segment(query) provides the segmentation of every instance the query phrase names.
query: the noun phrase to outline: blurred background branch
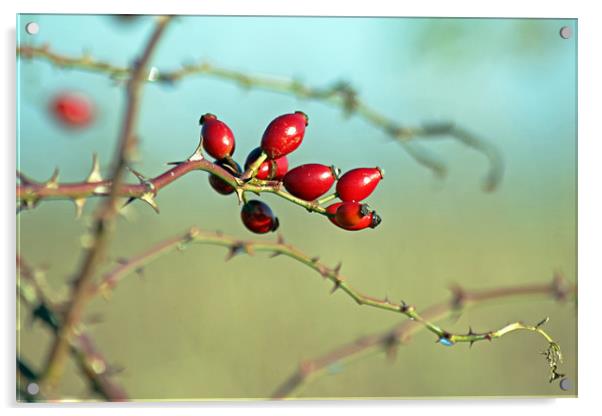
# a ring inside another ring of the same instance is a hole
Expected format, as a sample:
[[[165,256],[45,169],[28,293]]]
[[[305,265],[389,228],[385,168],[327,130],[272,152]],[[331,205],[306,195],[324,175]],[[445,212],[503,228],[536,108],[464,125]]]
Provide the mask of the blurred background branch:
[[[208,62],[202,62],[197,64],[185,65],[173,71],[156,69],[145,78],[146,81],[172,84],[190,76],[205,76],[235,83],[246,89],[257,89],[291,95],[301,99],[319,101],[340,108],[346,116],[356,115],[401,144],[405,151],[418,163],[428,168],[438,177],[444,177],[447,172],[446,164],[413,141],[420,139],[431,139],[448,137],[482,154],[488,160],[489,168],[482,185],[484,191],[494,191],[499,185],[503,177],[504,165],[500,152],[494,145],[452,122],[435,122],[425,123],[421,126],[405,126],[386,116],[363,101],[349,83],[338,82],[326,87],[311,87],[297,80],[274,76],[250,75],[244,72],[220,67]],[[77,57],[60,54],[51,50],[50,45],[37,47],[23,45],[17,48],[17,54],[23,58],[45,60],[60,68],[72,68],[105,74],[117,80],[127,80],[131,75],[131,69],[114,65],[108,62],[97,60],[88,54]]]
[[[157,18],[156,26],[140,56],[134,63],[127,86],[127,102],[118,143],[118,149],[114,158],[111,176],[112,186],[106,201],[98,210],[93,230],[93,245],[85,252],[81,267],[77,272],[73,283],[71,296],[64,312],[64,317],[48,354],[40,382],[40,388],[44,395],[51,394],[62,377],[72,339],[81,320],[85,307],[90,299],[89,292],[98,266],[102,262],[109,243],[114,226],[114,221],[118,211],[117,201],[120,185],[136,145],[136,127],[141,99],[141,88],[144,84],[143,80],[146,76],[148,64],[171,18],[166,16]]]

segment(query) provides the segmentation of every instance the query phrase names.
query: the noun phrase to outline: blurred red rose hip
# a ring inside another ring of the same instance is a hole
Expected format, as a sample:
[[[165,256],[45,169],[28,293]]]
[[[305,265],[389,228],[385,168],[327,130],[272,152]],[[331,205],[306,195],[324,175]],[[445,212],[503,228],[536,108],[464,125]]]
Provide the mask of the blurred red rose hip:
[[[64,126],[71,128],[82,128],[90,125],[94,118],[94,105],[88,97],[80,93],[72,92],[64,92],[58,94],[52,98],[49,108],[52,115],[55,119]]]
[[[286,155],[292,152],[299,147],[303,139],[306,127],[308,123],[308,118],[305,113],[298,111],[294,113],[281,115],[273,120],[266,129],[263,135],[261,143],[261,148],[267,155],[269,159],[276,159]]]

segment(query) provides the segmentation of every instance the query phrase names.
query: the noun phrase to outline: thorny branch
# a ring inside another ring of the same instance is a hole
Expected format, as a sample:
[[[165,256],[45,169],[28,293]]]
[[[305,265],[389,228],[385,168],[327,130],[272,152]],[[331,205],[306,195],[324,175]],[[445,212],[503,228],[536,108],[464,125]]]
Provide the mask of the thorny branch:
[[[52,391],[62,377],[71,342],[88,299],[87,295],[98,265],[102,260],[113,230],[115,216],[118,212],[117,201],[121,182],[136,145],[135,128],[138,116],[142,85],[147,72],[147,67],[151,57],[171,18],[166,16],[158,18],[156,26],[142,54],[134,64],[127,85],[127,104],[111,176],[113,185],[108,191],[108,197],[104,204],[98,210],[94,227],[94,242],[85,254],[82,265],[74,280],[71,297],[66,309],[63,320],[47,358],[40,382],[40,387],[44,393]]]
[[[126,401],[128,397],[123,388],[111,379],[110,375],[111,366],[98,350],[90,336],[81,330],[76,339],[71,342],[70,351],[76,362],[81,372],[87,380],[92,391],[97,393],[106,400],[113,401]],[[44,323],[55,335],[61,325],[60,318],[60,306],[51,301],[35,277],[36,273],[21,257],[17,255],[18,288],[19,300],[31,310],[32,318]],[[29,397],[26,387],[29,382],[38,382],[40,375],[28,365],[24,361],[22,357],[17,358],[20,377],[19,390],[21,398],[27,398],[33,401],[41,399],[37,397]]]
[[[405,321],[382,333],[377,333],[365,336],[347,344],[342,345],[316,358],[303,361],[295,372],[280,385],[271,396],[275,399],[283,399],[291,396],[313,380],[328,373],[330,369],[338,365],[356,360],[369,354],[384,351],[389,359],[394,359],[400,346],[407,344],[415,333],[425,328],[419,321]],[[550,297],[563,303],[570,295],[577,293],[574,285],[568,283],[562,275],[557,273],[550,283],[522,285],[481,290],[465,290],[458,287],[452,288],[453,295],[450,300],[436,304],[425,309],[421,315],[425,320],[436,321],[457,313],[465,308],[476,306],[490,301],[507,298],[528,297],[540,295]],[[557,343],[548,343],[549,348],[544,351],[550,367],[551,381],[561,376],[557,371]],[[469,334],[473,332],[470,328]]]
[[[452,122],[442,122],[426,123],[421,126],[410,127],[404,126],[384,115],[361,100],[356,91],[346,82],[337,82],[330,86],[321,88],[308,86],[297,80],[271,76],[249,75],[244,72],[220,67],[207,62],[203,62],[196,64],[187,64],[178,69],[170,71],[157,71],[147,81],[171,84],[190,76],[201,75],[236,83],[244,88],[257,89],[290,95],[303,99],[320,101],[341,108],[345,115],[357,115],[401,144],[408,154],[417,162],[430,169],[437,176],[446,176],[446,165],[415,143],[409,143],[417,139],[429,139],[447,136],[481,153],[489,161],[489,169],[483,183],[483,190],[494,191],[502,179],[504,167],[500,153],[495,146]],[[61,68],[73,68],[93,72],[106,74],[115,79],[127,79],[131,72],[130,68],[117,66],[110,63],[97,60],[88,54],[77,57],[64,55],[51,51],[49,45],[39,47],[23,45],[17,48],[17,53],[24,58],[45,60]]]
[[[86,181],[74,183],[59,183],[57,171],[48,182],[37,182],[19,173],[20,184],[17,185],[16,192],[20,205],[18,209],[35,208],[41,201],[55,199],[72,200],[76,207],[76,212],[80,216],[87,198],[98,196],[109,196],[112,189],[116,189],[116,196],[128,198],[128,203],[137,198],[147,203],[158,213],[159,209],[155,198],[159,191],[183,176],[193,171],[205,171],[218,177],[232,186],[241,201],[245,192],[258,193],[271,193],[313,212],[326,215],[326,210],[319,204],[329,201],[306,201],[292,195],[284,190],[282,182],[274,181],[265,181],[254,178],[248,182],[244,182],[221,167],[203,157],[200,144],[195,153],[183,162],[174,162],[175,166],[160,175],[153,178],[147,178],[135,171],[131,170],[138,178],[139,182],[134,184],[122,183],[117,187],[113,186],[113,180],[102,180],[99,169],[98,159],[94,157],[92,170]]]
[[[452,302],[443,303],[426,310],[422,314],[417,312],[416,308],[403,302],[396,303],[386,299],[379,299],[363,294],[351,286],[340,273],[341,264],[333,268],[327,266],[316,257],[311,257],[292,245],[286,243],[281,236],[274,242],[254,240],[243,240],[218,232],[209,232],[193,227],[184,234],[161,242],[142,253],[129,259],[123,259],[118,267],[104,276],[100,283],[91,289],[90,296],[100,293],[107,295],[125,277],[131,273],[140,269],[162,255],[177,249],[183,249],[192,244],[204,244],[222,246],[228,248],[227,260],[241,253],[253,255],[257,252],[269,252],[272,256],[283,255],[293,259],[311,268],[333,284],[331,294],[339,289],[355,300],[358,305],[366,305],[402,314],[411,319],[385,334],[372,336],[352,347],[343,347],[344,355],[339,352],[328,357],[344,358],[370,348],[382,346],[393,348],[402,342],[407,342],[410,336],[419,329],[424,328],[435,334],[442,345],[451,346],[457,343],[469,343],[471,347],[476,341],[491,341],[516,331],[526,331],[538,334],[548,342],[547,356],[551,369],[551,381],[562,376],[557,372],[558,364],[563,360],[557,343],[541,328],[547,319],[535,325],[529,325],[522,322],[511,323],[497,330],[478,333],[471,330],[465,334],[450,333],[433,323],[451,311],[456,311],[462,307],[488,300],[512,296],[544,294],[553,296],[558,299],[565,299],[574,289],[558,274],[551,284],[530,285],[470,292],[455,288]],[[302,370],[278,390],[276,396],[285,395],[312,373],[325,368],[330,362],[321,365],[303,366]]]

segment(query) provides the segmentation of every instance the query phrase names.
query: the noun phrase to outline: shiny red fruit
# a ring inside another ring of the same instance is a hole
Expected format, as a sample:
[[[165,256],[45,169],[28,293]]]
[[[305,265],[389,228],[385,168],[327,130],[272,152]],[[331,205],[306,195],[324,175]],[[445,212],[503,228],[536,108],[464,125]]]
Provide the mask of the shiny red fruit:
[[[215,115],[208,113],[201,117],[200,121],[202,142],[204,150],[211,156],[216,159],[220,160],[232,155],[235,149],[235,141],[234,136],[230,128],[223,122],[217,119]]]
[[[355,225],[349,226],[344,225],[340,223],[337,217],[337,213],[339,208],[345,204],[344,202],[337,202],[327,207],[326,211],[329,215],[329,220],[334,224],[341,228],[346,230],[353,231],[361,230],[367,228],[374,228],[378,226],[382,221],[379,215],[375,211],[370,211],[368,215],[363,215],[360,219]]]
[[[264,133],[262,138],[261,145],[262,150],[267,154],[269,159],[277,159],[290,153],[299,147],[303,139],[306,127],[308,123],[308,116],[302,112],[298,111],[294,113],[282,115],[276,118],[269,124]]]
[[[326,193],[332,186],[336,179],[336,168],[318,164],[306,164],[294,168],[285,175],[283,181],[284,186],[288,192],[297,197],[307,201],[313,201]]]
[[[276,230],[279,225],[278,217],[275,217],[270,207],[266,204],[258,200],[251,200],[243,205],[241,212],[241,218],[246,228],[255,233],[261,234]]]
[[[221,194],[226,195],[232,194],[235,190],[232,186],[216,175],[210,174],[209,177],[209,182],[212,188],[216,191]],[[235,176],[239,176],[241,173],[241,168],[236,162],[231,159],[223,159],[214,163],[223,168]]]
[[[93,121],[94,115],[94,107],[91,101],[84,95],[78,93],[69,92],[65,93],[62,93],[54,97],[50,103],[50,110],[55,119],[65,126],[72,128],[80,128],[88,126]]]
[[[262,180],[281,180],[288,171],[288,160],[286,156],[280,157],[281,158],[267,160],[261,164],[255,177]],[[245,171],[250,165],[250,164],[260,156],[262,149],[259,147],[250,152],[245,162]]]
[[[380,181],[384,176],[384,172],[378,167],[376,168],[359,168],[351,170],[341,176],[337,183],[336,189],[338,197],[343,201],[361,201],[370,195],[374,190]]]

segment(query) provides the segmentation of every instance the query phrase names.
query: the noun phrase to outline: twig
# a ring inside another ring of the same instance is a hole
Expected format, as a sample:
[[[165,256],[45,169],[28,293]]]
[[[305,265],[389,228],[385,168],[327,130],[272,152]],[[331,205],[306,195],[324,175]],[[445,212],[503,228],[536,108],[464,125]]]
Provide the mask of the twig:
[[[446,165],[423,149],[410,142],[416,139],[426,139],[447,136],[483,154],[489,161],[489,170],[483,183],[484,191],[494,191],[502,179],[504,168],[503,161],[497,148],[490,143],[481,139],[451,122],[435,123],[427,123],[419,127],[406,127],[385,116],[362,101],[355,90],[348,83],[338,82],[329,87],[321,88],[310,87],[296,80],[272,76],[249,75],[243,72],[220,67],[207,62],[202,62],[197,64],[187,65],[172,71],[158,71],[158,76],[151,81],[171,84],[190,76],[203,75],[236,83],[244,88],[250,88],[292,95],[300,99],[307,99],[319,101],[341,108],[346,115],[357,115],[401,144],[406,152],[418,163],[428,168],[437,176],[446,176]],[[31,59],[35,58],[45,60],[59,67],[74,68],[91,72],[104,73],[114,78],[127,78],[131,69],[99,61],[88,55],[73,57],[59,54],[51,51],[49,46],[36,47],[24,45],[17,48],[17,52],[21,57]]]
[[[100,196],[109,196],[112,190],[116,189],[116,196],[128,198],[130,203],[133,199],[139,199],[145,202],[158,212],[156,197],[159,191],[185,175],[193,171],[205,171],[220,178],[232,186],[241,200],[243,192],[262,193],[271,193],[302,207],[311,212],[327,215],[325,209],[319,205],[325,201],[305,201],[290,194],[283,189],[282,182],[253,179],[248,182],[244,182],[216,164],[204,158],[199,146],[193,155],[185,161],[179,162],[172,168],[153,178],[146,178],[136,172],[139,183],[122,183],[117,187],[113,186],[113,181],[100,178],[97,161],[95,157],[92,172],[87,179],[81,182],[69,183],[61,183],[56,180],[57,176],[46,182],[37,182],[23,176],[19,173],[21,180],[16,189],[17,198],[20,202],[23,208],[33,208],[44,200],[71,200],[75,204],[77,214],[80,215],[88,198]]]
[[[382,333],[377,333],[360,338],[351,343],[340,346],[314,359],[303,361],[297,370],[276,389],[272,395],[273,399],[283,399],[289,397],[313,380],[328,373],[329,368],[358,359],[372,352],[384,351],[389,358],[394,358],[397,350],[400,346],[409,342],[414,334],[425,327],[418,321],[405,321]],[[436,304],[424,310],[422,314],[423,318],[432,321],[438,321],[456,312],[460,309],[479,305],[490,301],[507,298],[540,295],[549,296],[559,301],[563,301],[571,294],[575,293],[575,287],[569,284],[562,275],[556,274],[552,282],[547,284],[532,284],[471,291],[454,288],[454,297],[449,301]]]
[[[164,241],[139,255],[123,260],[117,268],[105,275],[101,282],[91,290],[90,295],[107,292],[115,287],[119,281],[133,271],[137,270],[160,256],[177,248],[182,248],[190,244],[206,244],[227,247],[229,251],[226,260],[238,254],[246,253],[251,255],[257,252],[270,252],[272,256],[281,255],[291,258],[307,266],[317,272],[325,279],[333,283],[332,293],[339,289],[343,291],[359,305],[366,305],[396,313],[400,313],[411,319],[411,323],[417,324],[435,334],[439,343],[450,346],[456,343],[467,343],[471,345],[477,342],[486,340],[491,341],[516,331],[529,331],[540,335],[549,343],[549,349],[561,359],[560,351],[557,344],[541,327],[544,322],[537,325],[530,325],[519,322],[511,323],[497,330],[476,333],[471,330],[466,334],[451,333],[434,324],[430,316],[418,313],[416,308],[403,302],[395,303],[385,299],[379,299],[363,294],[351,286],[340,273],[341,264],[334,268],[328,267],[316,257],[311,257],[290,244],[285,243],[281,236],[276,242],[270,242],[255,240],[243,240],[218,232],[207,232],[194,227],[182,235]],[[558,296],[560,284],[556,282],[553,286],[525,286],[518,288],[498,289],[483,293],[457,292],[455,302],[456,306],[489,298],[509,296],[510,294],[547,293],[554,291]],[[552,376],[557,375],[555,366],[552,370]]]
[[[89,299],[86,295],[89,291],[97,267],[102,260],[113,230],[115,217],[117,213],[117,200],[121,181],[136,145],[135,128],[138,116],[141,93],[141,87],[146,74],[146,69],[150,59],[171,17],[160,17],[154,30],[141,56],[135,63],[127,87],[127,103],[117,151],[111,176],[113,185],[110,190],[108,198],[99,210],[94,228],[94,243],[85,255],[84,260],[73,284],[72,294],[61,325],[46,361],[40,386],[43,391],[52,391],[62,376],[69,349],[74,332],[81,319],[82,312]]]
[[[112,380],[109,373],[109,365],[103,355],[98,351],[89,335],[81,332],[71,344],[70,350],[81,372],[87,379],[92,390],[108,401],[126,401],[128,397],[124,389]],[[19,255],[17,259],[18,285],[19,298],[31,309],[33,316],[45,324],[56,334],[60,326],[60,314],[56,311],[60,309],[48,299],[34,277],[34,272]],[[28,366],[29,371],[20,371],[27,380],[34,382],[38,381],[39,375]],[[28,394],[20,396],[29,400],[39,401],[40,397]],[[22,359],[18,357],[18,363],[24,365]]]

